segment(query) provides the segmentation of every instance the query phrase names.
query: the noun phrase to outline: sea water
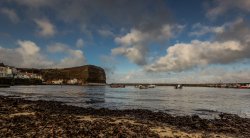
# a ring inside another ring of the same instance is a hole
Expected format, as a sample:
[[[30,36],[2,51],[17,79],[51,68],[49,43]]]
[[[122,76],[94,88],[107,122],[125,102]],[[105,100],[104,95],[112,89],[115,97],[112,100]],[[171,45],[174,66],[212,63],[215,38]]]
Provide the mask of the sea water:
[[[0,95],[11,96],[15,96],[31,100],[43,100],[64,102],[66,104],[84,107],[119,109],[146,109],[154,111],[160,111],[169,113],[175,115],[190,115],[197,114],[203,117],[215,118],[220,112],[236,114],[242,117],[250,118],[250,89],[239,89],[217,88],[195,87],[183,87],[183,89],[175,89],[174,87],[166,86],[159,86],[155,88],[145,89],[139,89],[131,86],[124,88],[111,88],[107,86],[89,86],[47,85],[43,85],[39,86],[13,86],[9,88],[0,88]]]

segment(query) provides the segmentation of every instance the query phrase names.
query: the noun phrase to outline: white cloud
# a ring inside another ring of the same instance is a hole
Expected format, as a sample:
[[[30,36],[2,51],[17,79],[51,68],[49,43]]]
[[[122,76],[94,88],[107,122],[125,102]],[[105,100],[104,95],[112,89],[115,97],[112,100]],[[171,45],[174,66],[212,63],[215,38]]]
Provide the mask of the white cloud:
[[[55,27],[48,19],[36,19],[34,20],[37,25],[39,29],[38,34],[41,36],[45,37],[49,37],[54,36],[56,32]]]
[[[35,68],[33,67],[40,68],[44,68],[49,67],[53,65],[53,62],[48,60],[45,56],[40,53],[40,49],[34,42],[26,40],[22,41],[20,40],[17,42],[19,47],[17,48],[11,49],[0,47],[0,57],[1,61],[8,65],[20,67],[24,67]]]
[[[60,43],[53,43],[53,44],[48,46],[47,48],[48,52],[53,53],[57,53],[66,52],[64,51],[68,50],[68,46],[66,44]]]
[[[8,65],[15,66],[17,66],[22,67],[23,59],[21,54],[16,51],[16,49],[12,49],[4,48],[0,46],[0,62],[2,62]]]
[[[241,25],[245,23],[244,19],[242,18],[238,18],[235,20],[230,22],[226,22],[223,24],[219,26],[211,26],[203,25],[199,23],[194,24],[192,27],[192,29],[195,31],[190,32],[189,35],[194,36],[201,36],[209,33],[217,35],[221,35],[226,33],[229,31],[227,30],[234,29],[237,25]]]
[[[144,32],[137,29],[131,29],[130,32],[122,36],[117,37],[113,40],[120,46],[117,48],[115,48],[111,50],[112,54],[115,55],[121,55],[125,56],[131,61],[139,65],[145,65],[147,62],[148,48],[151,42],[163,42],[168,40],[173,37],[185,27],[183,26],[177,25],[173,25],[165,24],[158,30],[153,30]]]
[[[195,30],[195,31],[188,33],[192,36],[201,36],[209,33],[220,34],[224,32],[226,27],[226,25],[218,26],[206,26],[199,23],[195,24],[194,24],[192,28]]]
[[[147,52],[146,43],[148,40],[149,34],[143,33],[141,31],[134,29],[132,29],[131,32],[130,32],[123,36],[115,38],[115,42],[121,46],[113,49],[111,49],[112,56],[113,55],[121,55],[125,56],[131,61],[139,65],[143,65],[146,64],[146,56]]]
[[[112,55],[123,55],[127,57],[128,59],[134,63],[135,63],[139,65],[145,65],[146,63],[145,55],[146,57],[146,52],[143,46],[137,45],[137,46],[126,48],[128,47],[120,47],[112,49]]]
[[[123,46],[128,46],[135,45],[142,42],[143,40],[144,42],[146,38],[150,36],[148,36],[149,34],[142,33],[141,31],[135,29],[131,29],[131,31],[125,35],[120,37],[116,37],[115,40],[115,42]]]
[[[21,47],[16,50],[22,54],[26,54],[31,56],[34,55],[35,55],[39,53],[40,49],[34,42],[30,41],[24,41],[18,40],[18,45]]]
[[[214,42],[194,40],[190,43],[181,43],[170,46],[167,50],[167,54],[164,56],[160,58],[154,63],[146,67],[146,70],[151,71],[170,71],[177,72],[186,70],[210,64],[222,64],[231,63],[238,60],[243,58],[245,55],[242,54],[246,48],[247,47],[241,44],[241,43],[237,41],[215,42]]]
[[[47,58],[40,53],[40,49],[34,42],[30,41],[23,41],[19,40],[18,43],[18,44],[20,47],[15,50],[22,55],[23,63],[22,62],[22,67],[47,67],[53,64],[54,63],[46,59]]]
[[[209,9],[208,8],[207,15],[210,18],[215,18],[223,14],[232,9],[236,8],[246,12],[250,12],[250,1],[248,0],[216,0],[214,4],[217,5],[213,7]]]
[[[248,23],[241,18],[235,20],[235,21],[223,24],[224,28],[222,32],[216,34],[214,40],[210,41],[204,41],[194,40],[189,43],[179,43],[169,47],[165,56],[161,57],[153,63],[144,67],[149,71],[163,71],[178,72],[187,70],[192,69],[196,67],[205,66],[211,64],[228,64],[242,61],[242,60],[250,58],[249,52],[250,48],[250,42],[248,38],[250,38],[250,28]]]
[[[55,63],[55,67],[62,68],[66,67],[81,66],[86,64],[86,60],[84,55],[82,51],[80,50],[71,49],[68,45],[61,43],[56,43],[49,45],[47,48],[49,52],[54,53],[63,53],[67,55],[62,59],[58,62],[60,63]]]
[[[15,10],[6,8],[2,8],[1,11],[1,13],[5,15],[14,23],[18,23],[20,20],[20,19],[16,13]]]
[[[86,62],[83,52],[81,50],[77,50],[71,49],[66,45],[61,43],[56,43],[50,46],[48,46],[48,51],[52,53],[64,53],[65,55],[60,61],[56,61],[48,59],[46,54],[42,53],[39,46],[35,43],[31,41],[25,40],[19,40],[17,41],[18,47],[16,48],[4,48],[0,46],[0,62],[2,62],[6,64],[7,65],[18,67],[29,68],[61,68],[68,67],[81,66],[87,63]]]
[[[82,48],[84,46],[84,42],[83,39],[79,38],[76,43],[76,47],[78,48]]]
[[[86,61],[82,51],[80,50],[69,50],[68,52],[68,56],[64,58],[60,61],[61,62],[57,64],[56,67],[63,68],[68,67],[81,66],[86,64]]]
[[[161,30],[155,30],[148,32],[144,32],[137,29],[131,29],[131,31],[125,35],[123,36],[117,37],[115,38],[115,42],[123,46],[131,46],[135,45],[140,44],[151,42],[153,41],[154,42],[163,41],[167,40],[171,38],[178,32],[182,29],[183,29],[183,26],[177,25],[173,25],[165,24],[159,29]]]

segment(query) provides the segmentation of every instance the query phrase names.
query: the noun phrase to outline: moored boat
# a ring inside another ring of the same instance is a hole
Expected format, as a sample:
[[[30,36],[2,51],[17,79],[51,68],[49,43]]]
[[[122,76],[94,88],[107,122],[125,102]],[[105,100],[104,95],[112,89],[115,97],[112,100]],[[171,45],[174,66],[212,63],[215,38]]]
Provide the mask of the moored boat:
[[[148,84],[148,88],[155,88],[157,86],[155,85],[151,85],[153,84],[149,85]]]
[[[139,85],[139,89],[148,89],[148,86],[144,85]]]
[[[110,84],[110,87],[113,88],[125,88],[125,85],[121,84]]]
[[[246,85],[238,87],[241,89],[250,89],[250,84],[248,84]]]
[[[182,89],[183,86],[181,84],[177,84],[176,86],[175,84],[175,89]]]

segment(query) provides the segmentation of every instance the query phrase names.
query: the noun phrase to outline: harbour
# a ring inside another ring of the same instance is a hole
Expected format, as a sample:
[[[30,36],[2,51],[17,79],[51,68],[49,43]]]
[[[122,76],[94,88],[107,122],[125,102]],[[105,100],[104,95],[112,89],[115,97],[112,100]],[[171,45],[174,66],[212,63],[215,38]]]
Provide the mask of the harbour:
[[[72,105],[83,107],[118,109],[147,109],[153,111],[161,111],[176,115],[191,115],[196,114],[208,118],[214,118],[221,112],[236,114],[243,117],[250,117],[250,93],[249,89],[234,89],[222,88],[200,87],[184,87],[181,89],[177,89],[173,86],[156,86],[155,88],[143,89],[136,88],[133,86],[127,86],[124,88],[111,88],[108,86],[82,86],[60,85],[32,85],[28,86],[12,86],[9,88],[0,88],[0,95],[7,96],[15,96],[31,100],[36,100],[57,101]]]

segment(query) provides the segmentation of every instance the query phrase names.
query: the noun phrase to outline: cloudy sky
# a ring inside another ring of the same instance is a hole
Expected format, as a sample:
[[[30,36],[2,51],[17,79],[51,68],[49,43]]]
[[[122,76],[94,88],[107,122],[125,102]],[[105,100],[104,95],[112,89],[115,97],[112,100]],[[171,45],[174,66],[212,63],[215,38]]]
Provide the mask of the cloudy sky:
[[[45,68],[61,68],[91,64],[103,67],[106,71],[108,80],[106,82],[158,82],[162,83],[181,82],[185,83],[230,82],[250,82],[250,0],[190,0],[186,1],[166,0],[0,0],[0,61],[8,65],[20,67]]]

